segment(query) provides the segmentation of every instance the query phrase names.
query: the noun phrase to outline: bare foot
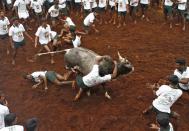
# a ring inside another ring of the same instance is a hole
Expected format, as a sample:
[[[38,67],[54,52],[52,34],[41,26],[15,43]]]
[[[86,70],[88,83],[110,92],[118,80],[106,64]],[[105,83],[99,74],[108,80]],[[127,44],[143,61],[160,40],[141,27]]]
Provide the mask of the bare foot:
[[[10,53],[8,49],[7,50],[6,54],[7,53],[8,56]]]
[[[119,28],[121,27],[121,24],[120,24],[116,27]]]
[[[54,60],[51,60],[51,64],[54,64],[55,63]]]
[[[15,60],[12,60],[12,65],[15,65]]]

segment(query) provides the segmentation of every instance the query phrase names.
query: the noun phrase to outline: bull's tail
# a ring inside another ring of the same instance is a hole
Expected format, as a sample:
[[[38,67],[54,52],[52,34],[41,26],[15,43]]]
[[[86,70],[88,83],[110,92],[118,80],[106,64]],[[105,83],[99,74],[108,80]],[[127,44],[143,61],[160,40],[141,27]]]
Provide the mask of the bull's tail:
[[[64,49],[66,50],[55,51],[43,53],[39,53],[35,55],[38,56],[51,54],[54,54],[64,52],[68,53],[67,52],[71,49]]]

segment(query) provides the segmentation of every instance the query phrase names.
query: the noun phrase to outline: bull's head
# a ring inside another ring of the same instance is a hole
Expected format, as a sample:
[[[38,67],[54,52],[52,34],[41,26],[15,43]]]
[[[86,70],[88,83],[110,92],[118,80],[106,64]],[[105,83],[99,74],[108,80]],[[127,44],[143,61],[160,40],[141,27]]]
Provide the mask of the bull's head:
[[[125,58],[122,57],[118,51],[119,62],[118,63],[118,69],[117,76],[130,73],[130,72],[134,71],[134,67],[132,66],[131,62],[130,62]]]

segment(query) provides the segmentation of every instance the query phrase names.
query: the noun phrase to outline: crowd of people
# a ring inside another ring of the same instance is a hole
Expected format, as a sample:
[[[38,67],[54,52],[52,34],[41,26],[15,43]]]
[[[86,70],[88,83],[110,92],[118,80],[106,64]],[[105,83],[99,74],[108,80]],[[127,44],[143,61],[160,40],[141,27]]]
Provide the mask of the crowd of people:
[[[34,43],[34,47],[36,48],[40,46],[38,54],[42,52],[43,50],[50,53],[50,60],[51,64],[55,63],[52,51],[57,51],[63,42],[67,43],[71,43],[73,47],[77,47],[81,45],[81,35],[88,35],[92,29],[95,33],[99,33],[100,29],[97,29],[97,25],[108,24],[112,24],[119,28],[126,25],[126,15],[130,15],[134,24],[137,24],[138,18],[140,14],[140,18],[146,20],[146,22],[150,21],[150,17],[148,14],[148,8],[151,1],[153,6],[155,2],[159,7],[161,5],[159,0],[154,1],[146,0],[98,0],[100,1],[92,0],[77,0],[73,1],[67,0],[1,0],[0,21],[0,41],[6,45],[6,52],[8,56],[10,52],[12,46],[12,64],[16,65],[16,58],[18,50],[22,48],[25,54],[27,62],[35,62],[35,59],[30,58],[25,45],[29,42],[28,39]],[[158,125],[152,123],[151,128],[163,131],[173,131],[173,126],[170,121],[170,117],[178,118],[179,114],[175,112],[171,111],[171,107],[181,96],[184,91],[188,92],[189,88],[188,84],[189,80],[189,67],[187,67],[185,59],[178,59],[176,62],[177,67],[173,74],[168,78],[169,84],[167,85],[156,85],[150,87],[157,96],[157,97],[147,109],[143,111],[143,115],[151,111],[155,111]],[[187,0],[179,0],[177,1],[167,0],[162,1],[165,23],[169,23],[169,28],[173,28],[174,17],[178,17],[177,25],[181,22],[183,32],[186,28],[187,8]],[[79,99],[84,89],[109,81],[117,76],[117,63],[114,62],[115,66],[113,74],[102,76],[99,75],[99,60],[97,61],[92,70],[88,75],[82,77],[78,77],[76,81],[78,86],[81,87],[75,98],[75,101]],[[67,81],[68,76],[63,76],[54,71],[36,71],[27,75],[24,77],[37,83],[31,87],[36,88],[44,82],[45,90],[47,90],[47,80],[59,86],[65,84],[71,84],[74,89],[75,85],[75,80]],[[16,114],[9,112],[8,103],[5,98],[3,93],[0,93],[0,130],[5,131],[9,130],[16,131],[23,131],[24,127],[20,125],[16,125]],[[38,121],[35,117],[31,119],[27,120],[25,127],[26,131],[36,131]],[[83,30],[79,31],[75,23],[73,22],[72,17],[77,17],[78,19],[83,21]],[[33,19],[35,21],[36,31],[30,24]],[[56,29],[57,25],[61,25],[61,30],[59,33]],[[34,35],[27,32],[35,31]],[[140,4],[141,13],[138,12],[139,6]],[[104,56],[97,59],[104,59],[106,57]],[[77,72],[75,68],[72,72]]]

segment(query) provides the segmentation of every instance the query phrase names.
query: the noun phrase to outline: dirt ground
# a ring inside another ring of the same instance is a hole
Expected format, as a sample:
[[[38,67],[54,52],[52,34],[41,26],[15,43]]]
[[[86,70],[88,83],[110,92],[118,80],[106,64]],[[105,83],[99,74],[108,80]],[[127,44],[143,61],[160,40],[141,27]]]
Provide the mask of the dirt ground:
[[[154,114],[145,116],[141,115],[142,110],[151,104],[154,97],[151,90],[146,89],[145,83],[154,83],[172,73],[175,68],[174,65],[175,58],[182,57],[186,58],[189,62],[188,53],[189,55],[189,31],[188,24],[186,31],[182,32],[180,26],[174,26],[173,29],[169,29],[167,25],[163,25],[163,17],[160,11],[150,10],[150,16],[151,22],[147,23],[144,21],[138,20],[137,25],[134,25],[129,18],[126,26],[120,29],[110,24],[96,27],[100,30],[100,34],[92,34],[83,38],[82,46],[90,49],[101,55],[109,55],[118,60],[117,53],[118,49],[122,55],[127,57],[131,61],[135,68],[134,72],[128,76],[119,77],[118,79],[107,84],[113,99],[108,101],[104,96],[102,89],[95,89],[91,97],[84,96],[77,102],[72,102],[77,90],[72,89],[70,85],[59,87],[49,84],[49,89],[46,93],[42,87],[35,89],[31,89],[32,83],[23,79],[22,75],[27,72],[31,73],[31,72],[39,70],[53,70],[62,74],[65,72],[63,58],[63,54],[59,54],[55,55],[55,65],[50,64],[49,56],[43,56],[37,59],[37,63],[29,63],[25,62],[25,57],[21,49],[16,59],[16,66],[11,65],[11,55],[6,55],[5,45],[1,40],[0,57],[0,90],[4,91],[7,97],[9,104],[10,111],[17,114],[19,124],[24,124],[25,120],[34,116],[40,119],[39,131],[102,131],[106,130],[119,131],[149,131],[148,124],[150,122],[155,122],[155,118]],[[189,126],[188,122],[189,114],[189,105],[188,103],[189,95],[185,92],[179,102],[175,103],[172,109],[182,115],[178,125],[178,131],[189,131]],[[26,46],[28,55],[32,56],[36,53],[38,49],[34,49],[34,44],[28,41]],[[71,45],[63,45],[63,49],[71,48]],[[80,25],[79,20],[75,18],[74,21]],[[34,32],[29,33],[34,37]],[[70,79],[74,79],[73,75]],[[174,119],[172,123],[176,123]],[[35,24],[31,23],[32,27]]]

